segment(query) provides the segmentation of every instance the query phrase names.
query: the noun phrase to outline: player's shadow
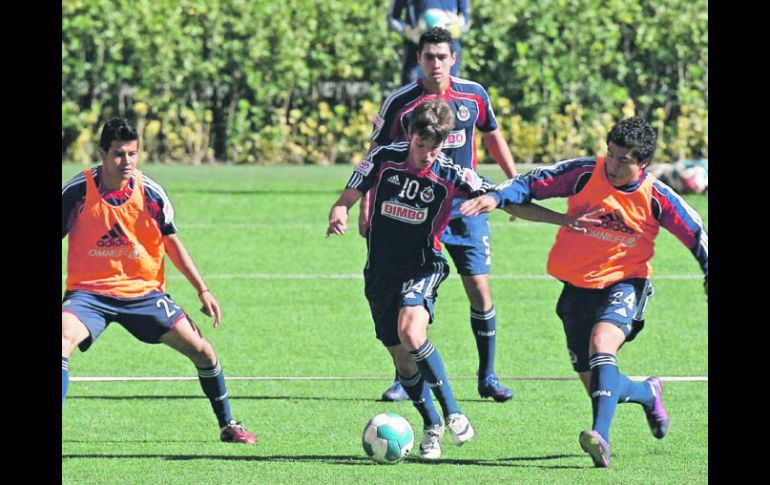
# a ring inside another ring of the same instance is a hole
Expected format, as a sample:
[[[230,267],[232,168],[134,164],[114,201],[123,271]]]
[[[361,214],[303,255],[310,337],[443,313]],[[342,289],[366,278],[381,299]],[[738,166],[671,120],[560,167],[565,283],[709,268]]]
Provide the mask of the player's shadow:
[[[201,454],[197,455],[181,454],[120,454],[72,453],[62,455],[62,460],[71,459],[162,459],[170,461],[212,460],[235,461],[264,462],[302,462],[321,463],[334,465],[379,466],[368,458],[360,455],[274,455],[260,456],[248,455],[240,456]],[[488,467],[506,467],[556,469],[579,469],[586,468],[579,466],[540,464],[531,462],[570,459],[581,455],[547,455],[545,456],[500,458],[496,460],[450,459],[441,459],[434,461],[421,461],[414,457],[407,458],[403,463],[417,466],[428,465],[432,466],[439,465],[477,466]]]
[[[174,190],[174,193],[222,194],[229,195],[251,195],[255,196],[268,195],[284,195],[293,197],[299,195],[339,195],[339,189],[314,189],[310,188],[300,189],[244,189],[240,190],[234,189],[226,189],[208,188],[204,189],[196,188],[179,188]]]
[[[207,400],[206,396],[195,394],[197,395],[126,395],[122,396],[106,395],[99,395],[67,396],[67,400],[75,399],[78,400],[114,400],[118,401],[125,400],[181,400],[200,399]],[[250,396],[239,395],[231,398],[236,401],[246,400],[265,401],[273,400],[290,401],[327,401],[350,402],[357,402],[368,401],[371,399],[357,398],[324,397],[310,396]]]

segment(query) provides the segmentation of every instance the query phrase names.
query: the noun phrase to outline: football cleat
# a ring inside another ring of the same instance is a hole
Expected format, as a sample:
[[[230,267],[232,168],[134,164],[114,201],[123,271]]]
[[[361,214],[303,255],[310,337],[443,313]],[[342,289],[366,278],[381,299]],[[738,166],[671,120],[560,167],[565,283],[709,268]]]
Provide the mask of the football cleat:
[[[436,460],[440,458],[441,454],[441,442],[445,429],[442,424],[437,424],[426,428],[425,427],[419,450],[419,458],[422,460]]]
[[[395,402],[409,399],[407,394],[400,381],[397,378],[392,385],[382,394],[381,399],[382,401]]]
[[[456,445],[460,446],[466,442],[471,440],[475,437],[475,432],[468,419],[464,414],[458,413],[452,413],[447,418],[447,427],[448,427],[453,441]]]
[[[608,468],[610,465],[610,447],[608,442],[602,437],[600,433],[594,430],[585,430],[580,433],[579,440],[582,449],[592,458],[595,467],[600,468]]]
[[[257,440],[256,436],[252,433],[246,430],[239,421],[232,419],[227,425],[221,428],[220,440],[223,442],[234,443],[255,444]]]
[[[654,400],[652,408],[648,409],[647,407],[643,406],[650,429],[655,438],[660,439],[666,436],[669,426],[669,419],[666,411],[663,406],[662,399],[662,395],[664,387],[664,383],[662,379],[658,377],[650,377],[644,381],[649,384],[652,389]]]
[[[480,379],[478,383],[478,392],[481,398],[491,397],[497,402],[504,402],[510,400],[513,396],[513,390],[500,384],[496,374],[491,374],[484,379]]]

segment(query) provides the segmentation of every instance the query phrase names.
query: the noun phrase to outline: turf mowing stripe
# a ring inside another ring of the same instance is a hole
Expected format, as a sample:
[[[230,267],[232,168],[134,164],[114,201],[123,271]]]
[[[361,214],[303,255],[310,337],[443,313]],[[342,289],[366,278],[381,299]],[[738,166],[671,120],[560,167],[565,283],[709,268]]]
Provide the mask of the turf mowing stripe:
[[[261,376],[239,377],[227,376],[228,381],[238,380],[243,381],[358,381],[372,380],[384,381],[393,377],[377,376],[271,376]],[[69,381],[92,382],[146,381],[197,381],[199,377],[183,376],[84,376],[76,377],[70,376]],[[578,380],[577,376],[497,376],[501,379],[520,381],[565,381]],[[664,381],[671,382],[677,381],[684,382],[708,382],[708,376],[660,376]],[[451,380],[476,380],[477,376],[453,376]],[[631,379],[641,381],[649,376],[627,376]]]
[[[206,279],[229,280],[235,279],[264,280],[356,280],[363,279],[363,274],[283,274],[261,273],[251,273],[247,274],[212,274],[206,275]],[[500,280],[550,280],[555,279],[549,275],[524,274],[520,275],[512,274],[493,275],[489,278]],[[673,274],[669,275],[664,274],[654,276],[653,280],[695,280],[702,279],[704,275],[694,274]],[[177,274],[171,274],[166,276],[167,279],[175,279],[180,280],[185,279],[183,275]],[[61,275],[62,280],[66,279],[66,275]],[[455,276],[454,272],[450,277]]]

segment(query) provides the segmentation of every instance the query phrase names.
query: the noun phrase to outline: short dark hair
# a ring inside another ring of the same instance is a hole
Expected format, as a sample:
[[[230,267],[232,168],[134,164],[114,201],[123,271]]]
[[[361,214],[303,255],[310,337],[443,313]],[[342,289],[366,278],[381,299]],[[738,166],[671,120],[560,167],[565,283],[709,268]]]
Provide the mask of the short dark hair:
[[[410,117],[409,128],[410,136],[415,134],[424,139],[432,139],[438,143],[443,142],[455,126],[454,115],[449,105],[444,101],[436,99],[429,99],[418,105],[412,112]]]
[[[454,44],[452,36],[448,30],[441,27],[433,27],[420,35],[418,46],[418,54],[421,53],[425,44],[434,44],[447,43],[450,49],[450,53],[454,53]]]
[[[628,118],[617,123],[609,132],[606,141],[608,145],[611,142],[621,147],[632,150],[638,161],[641,162],[651,159],[656,149],[657,138],[657,134],[653,128],[644,120],[640,118]]]
[[[138,140],[139,138],[138,134],[135,128],[127,119],[114,117],[106,122],[102,130],[99,143],[99,147],[105,151],[108,151],[113,141],[129,141]]]

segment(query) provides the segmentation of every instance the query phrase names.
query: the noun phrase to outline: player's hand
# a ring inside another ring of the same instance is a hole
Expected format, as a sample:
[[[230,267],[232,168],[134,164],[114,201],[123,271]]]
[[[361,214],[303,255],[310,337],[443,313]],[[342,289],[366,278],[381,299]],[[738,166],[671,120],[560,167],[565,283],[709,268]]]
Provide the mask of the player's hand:
[[[587,228],[598,224],[600,225],[603,221],[595,216],[597,216],[605,212],[605,209],[600,207],[591,211],[585,210],[578,213],[572,216],[565,214],[565,221],[564,226],[573,231],[581,233],[587,233],[588,229]]]
[[[341,235],[345,233],[347,229],[348,212],[346,207],[342,205],[336,205],[332,207],[329,216],[329,225],[326,232],[326,237],[333,235]]]
[[[202,304],[200,311],[206,316],[215,318],[214,327],[219,327],[221,323],[221,310],[218,302],[210,291],[206,290],[198,295]]]
[[[461,204],[460,209],[460,213],[464,216],[474,216],[482,213],[489,212],[497,208],[497,202],[491,195],[484,195],[471,199],[470,199]]]
[[[406,25],[402,33],[403,37],[407,40],[415,44],[419,44],[419,39],[422,32],[421,32],[419,28],[410,26],[411,25]]]

